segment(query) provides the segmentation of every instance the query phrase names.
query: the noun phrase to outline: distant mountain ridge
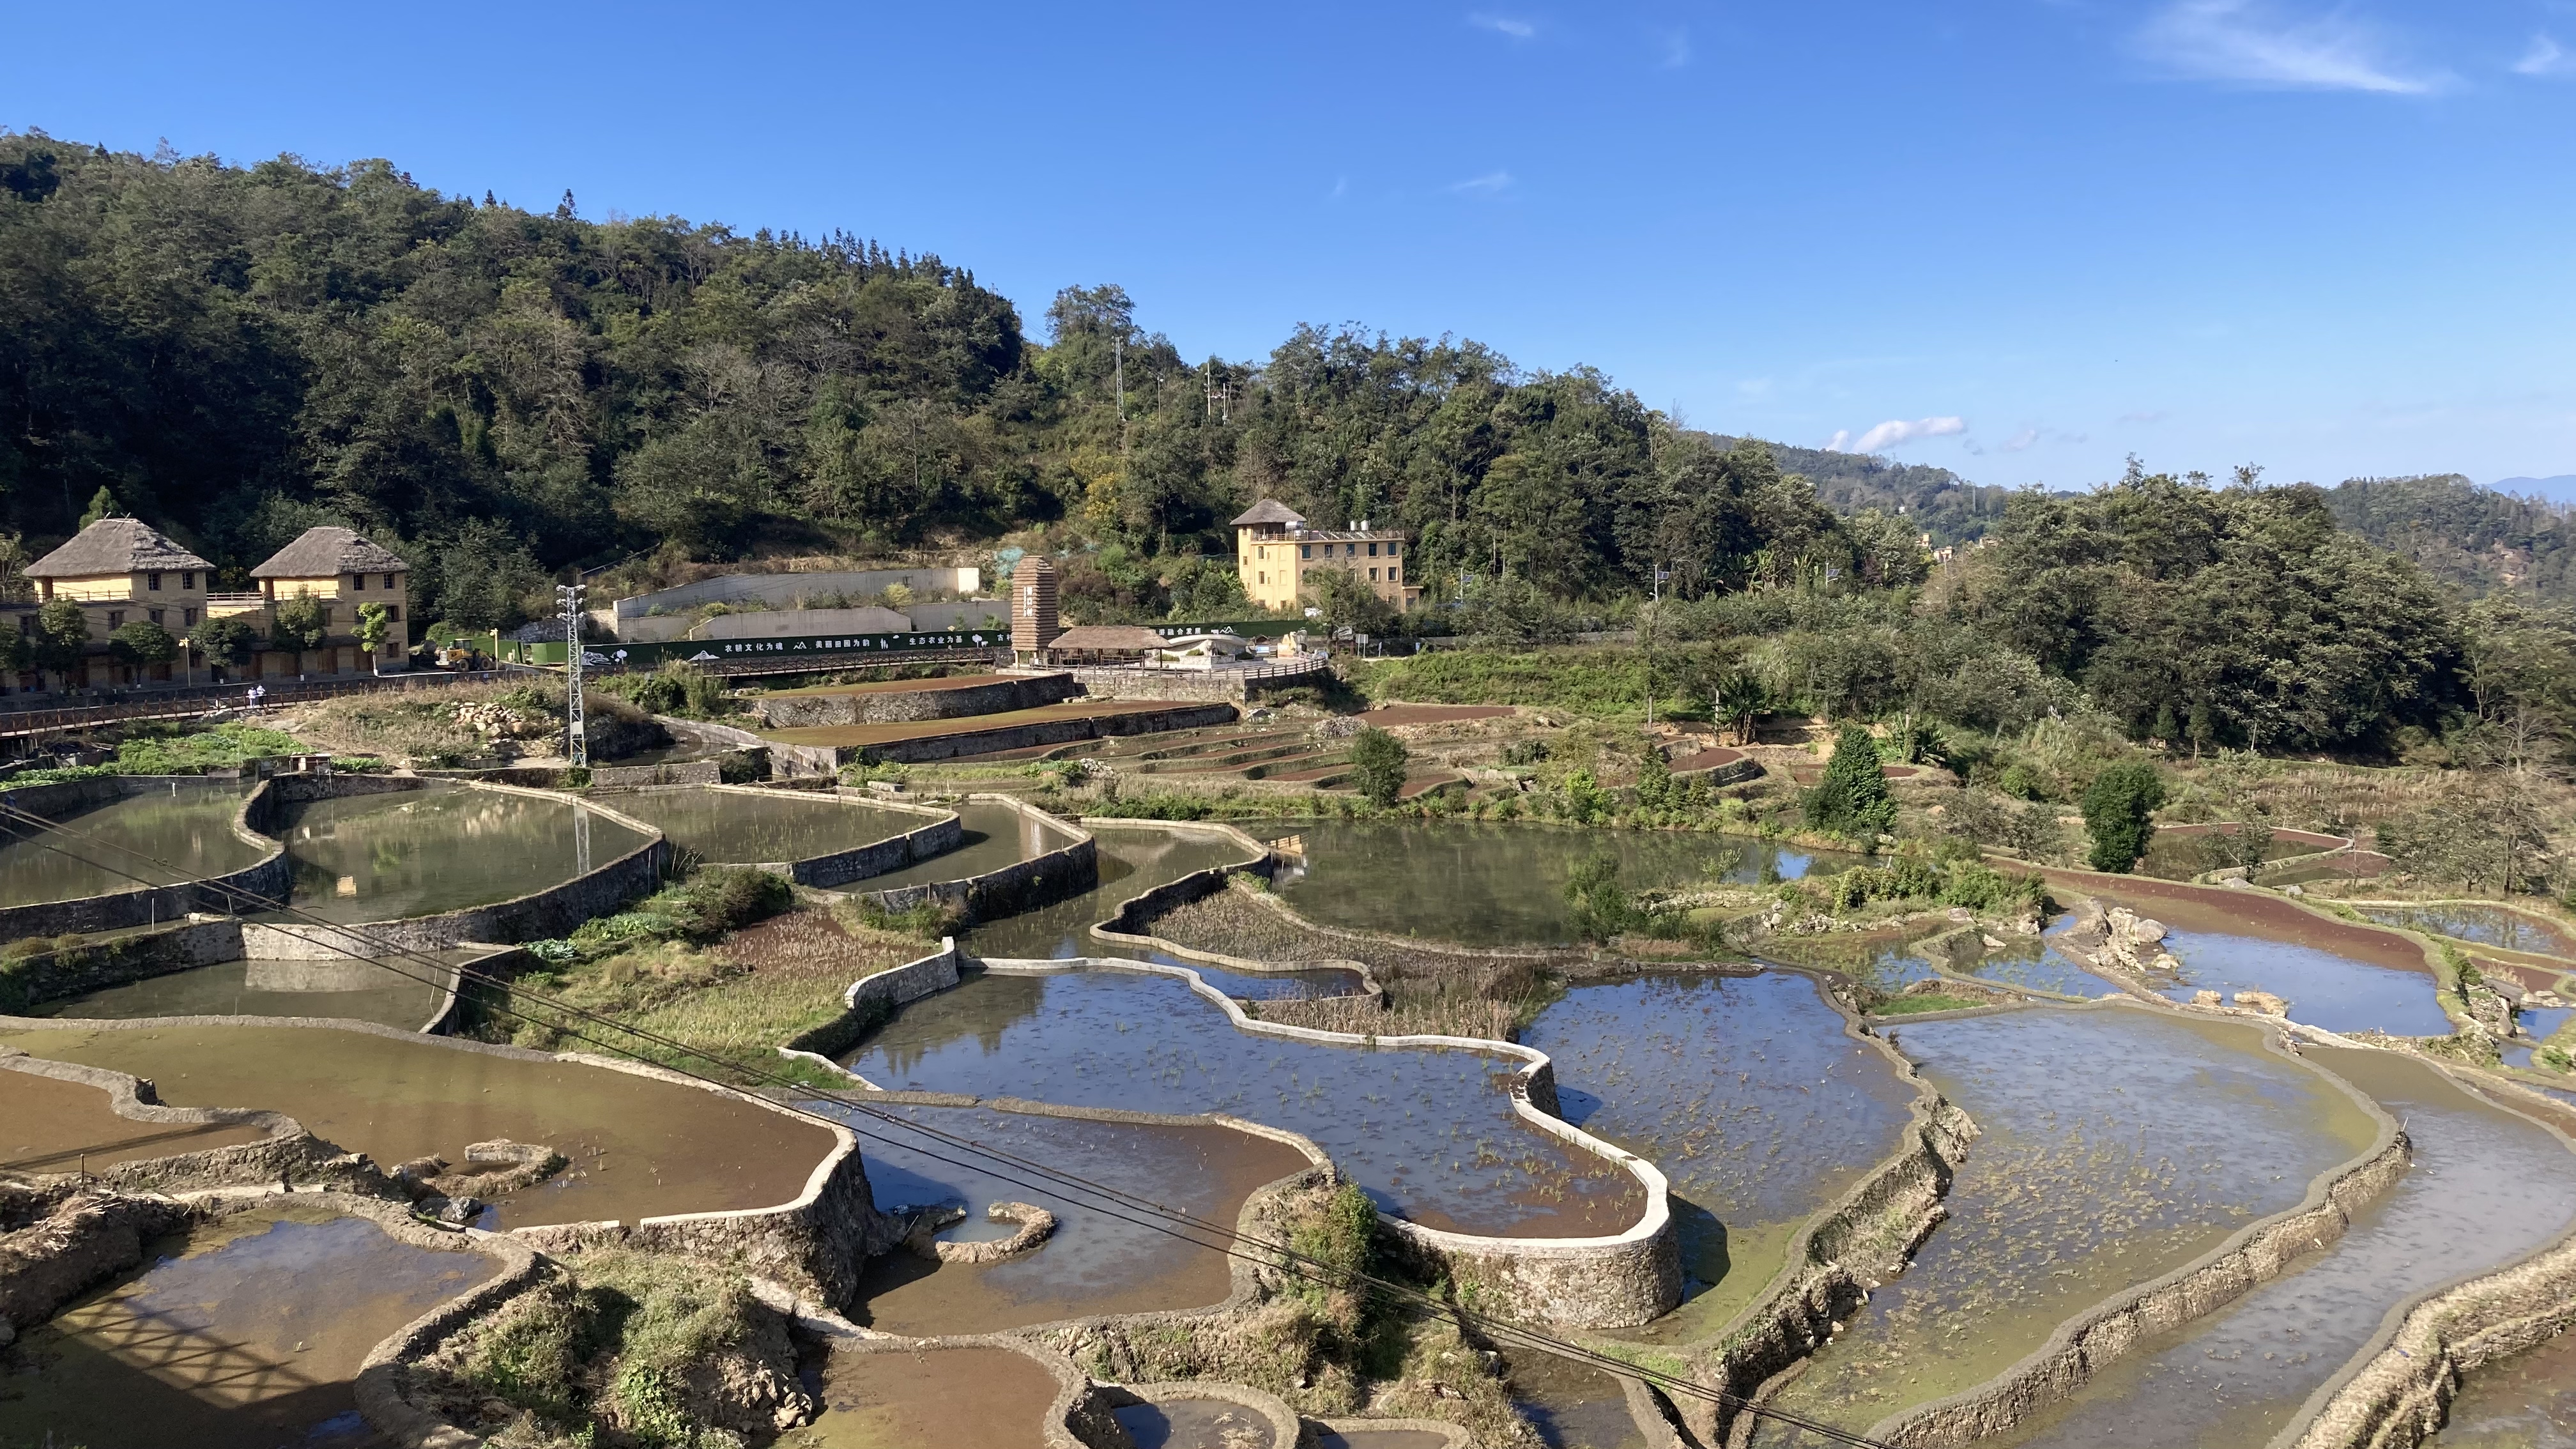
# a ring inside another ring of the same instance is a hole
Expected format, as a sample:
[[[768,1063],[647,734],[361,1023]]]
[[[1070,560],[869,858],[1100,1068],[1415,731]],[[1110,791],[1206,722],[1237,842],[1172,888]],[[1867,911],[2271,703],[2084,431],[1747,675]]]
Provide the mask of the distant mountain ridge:
[[[1814,484],[1819,501],[1840,515],[1872,508],[1914,520],[1918,529],[1931,534],[1935,546],[1974,540],[2001,518],[2012,490],[1998,485],[1976,485],[1939,466],[1898,463],[1883,456],[1826,451],[1765,441],[1783,471],[1805,475]],[[1730,435],[1708,434],[1718,448],[1732,447],[1739,439]]]
[[[2549,479],[2506,479],[2493,488],[2479,486],[2459,474],[2351,479],[2326,493],[2328,506],[2340,525],[2375,543],[2414,560],[2435,577],[2474,597],[2515,592],[2545,603],[2576,604],[2576,519],[2570,519],[2570,503],[2576,503],[2576,474]]]
[[[2521,476],[2499,479],[2485,486],[2496,492],[2521,497],[2538,497],[2557,504],[2576,506],[2576,474],[2562,474],[2543,477]]]

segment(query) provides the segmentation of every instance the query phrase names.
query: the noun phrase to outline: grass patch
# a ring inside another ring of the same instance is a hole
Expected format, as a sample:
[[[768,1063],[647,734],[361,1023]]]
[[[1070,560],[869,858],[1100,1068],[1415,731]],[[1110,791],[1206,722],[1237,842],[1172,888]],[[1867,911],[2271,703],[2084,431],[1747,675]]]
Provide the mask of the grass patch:
[[[1442,650],[1403,658],[1356,661],[1350,667],[1350,685],[1371,701],[1531,706],[1556,709],[1589,718],[1616,721],[1644,719],[1649,660],[1636,648],[1565,647],[1503,650]],[[1653,676],[1660,683],[1654,712],[1661,719],[1706,719],[1709,704],[1705,691],[1684,692],[1683,685],[1701,672],[1689,666],[1708,650],[1668,645],[1655,650]]]

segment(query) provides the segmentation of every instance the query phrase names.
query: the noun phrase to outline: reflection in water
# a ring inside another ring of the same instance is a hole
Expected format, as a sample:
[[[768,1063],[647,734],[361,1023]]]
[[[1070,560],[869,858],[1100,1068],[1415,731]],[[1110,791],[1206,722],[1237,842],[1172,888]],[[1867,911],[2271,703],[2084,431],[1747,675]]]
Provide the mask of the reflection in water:
[[[1214,832],[1165,830],[1149,827],[1106,826],[1096,829],[1100,883],[1095,889],[1037,910],[969,926],[960,943],[979,957],[1059,959],[1077,956],[1134,956],[1147,954],[1087,936],[1089,926],[1112,915],[1127,899],[1200,870],[1240,865],[1257,852]]]
[[[911,885],[958,880],[987,873],[1066,847],[1074,838],[1007,806],[968,800],[954,807],[960,818],[962,837],[958,848],[852,885],[852,889],[872,891]]]
[[[742,863],[792,862],[853,849],[931,825],[931,818],[875,807],[861,802],[777,792],[758,794],[696,788],[642,791],[605,798],[603,804],[661,829],[675,846],[693,851],[704,861]]]
[[[934,1265],[909,1253],[887,1254],[868,1263],[860,1288],[864,1323],[881,1330],[919,1336],[997,1331],[1092,1314],[1178,1310],[1220,1303],[1230,1290],[1228,1261],[1220,1251],[1187,1243],[1116,1213],[1068,1200],[999,1176],[956,1148],[827,1103],[816,1104],[871,1135],[863,1144],[874,1203],[884,1209],[952,1204],[966,1209],[969,1218],[940,1236],[959,1241],[1005,1237],[1018,1229],[985,1216],[994,1202],[1037,1201],[1060,1218],[1057,1230],[1037,1251],[991,1265]],[[1079,1163],[1084,1179],[1142,1196],[1196,1218],[1232,1223],[1253,1190],[1306,1168],[1305,1155],[1283,1143],[1217,1126],[1147,1126],[967,1108],[887,1107],[879,1109],[1006,1153],[1042,1162]]]
[[[2071,915],[2036,941],[2025,937],[2008,937],[2004,950],[1986,956],[1967,967],[1967,973],[2008,986],[2088,999],[2121,992],[2116,984],[2091,973],[2057,949],[2054,938],[2073,926],[2076,919]]]
[[[926,1351],[830,1354],[813,1384],[823,1410],[811,1425],[788,1432],[775,1441],[783,1449],[1046,1449],[1058,1439],[1048,1433],[1049,1412],[1059,1391],[1054,1377],[1032,1357],[1000,1347],[954,1347]]]
[[[294,869],[293,905],[305,913],[338,922],[384,921],[457,910],[514,899],[572,879],[581,871],[577,820],[588,816],[592,861],[602,865],[646,845],[648,837],[600,816],[574,801],[434,784],[418,790],[311,802],[290,808],[285,834]]]
[[[1274,1449],[1275,1438],[1267,1417],[1245,1406],[1218,1399],[1176,1399],[1158,1403],[1141,1403],[1116,1409],[1113,1416],[1127,1432],[1136,1449]]]
[[[1540,825],[1315,821],[1268,824],[1256,832],[1269,837],[1300,835],[1307,845],[1304,865],[1280,875],[1280,897],[1311,918],[1343,926],[1479,945],[1564,943],[1573,939],[1563,890],[1575,866],[1599,851],[1618,858],[1624,888],[1686,888],[1702,882],[1778,880],[1845,870],[1867,858],[1828,852],[1796,852],[1765,841],[1709,834],[1590,830]]]
[[[2311,1058],[2352,1080],[2410,1127],[2415,1163],[2387,1194],[2360,1212],[2346,1236],[2216,1313],[2146,1342],[2010,1441],[2019,1444],[2115,1449],[2174,1449],[2218,1442],[2260,1444],[2277,1432],[2312,1391],[2369,1342],[2389,1308],[2418,1293],[2522,1258],[2563,1230],[2576,1206],[2576,1155],[2542,1128],[2471,1098],[2427,1066],[2386,1052],[2311,1048]]]
[[[2260,989],[2288,1000],[2290,1019],[2336,1032],[2377,1030],[2404,1036],[2447,1036],[2452,1028],[2437,1001],[2434,981],[2428,972],[2388,968],[2310,946],[2243,935],[2177,931],[2167,936],[2166,947],[2184,966],[2173,983],[2160,985],[2163,996],[2187,1003],[2198,989],[2217,989],[2231,1001],[2238,990]]]
[[[1770,1278],[1793,1230],[1896,1148],[1916,1093],[1877,1050],[1850,1038],[1810,977],[1773,971],[1757,976],[1657,975],[1573,988],[1540,1015],[1523,1040],[1551,1056],[1565,1118],[1654,1162],[1670,1179],[1684,1242],[1687,1296],[1697,1300],[1715,1287],[1726,1308],[1740,1306]],[[1685,1337],[1715,1328],[1716,1303],[1694,1302],[1676,1329]]]
[[[367,1353],[396,1328],[491,1276],[498,1266],[480,1253],[440,1251],[400,1242],[366,1219],[327,1217],[309,1205],[260,1208],[199,1228],[139,1275],[35,1328],[0,1356],[9,1391],[0,1395],[0,1441],[12,1444],[189,1445],[194,1449],[268,1449],[277,1443],[353,1447],[375,1441],[356,1413],[350,1385]]]
[[[246,790],[235,782],[172,784],[58,817],[59,831],[41,831],[14,824],[0,824],[0,906],[16,906],[140,889],[144,883],[167,884],[242,870],[260,861],[270,848],[233,832]]]
[[[2366,1113],[2318,1073],[2263,1049],[2261,1028],[2182,1021],[2134,1009],[2085,1013],[2046,1010],[1905,1026],[1893,1034],[1926,1077],[1981,1127],[1945,1199],[1947,1215],[1902,1275],[1874,1291],[1866,1307],[1776,1401],[1785,1409],[1857,1432],[1907,1407],[1963,1390],[2002,1372],[2045,1341],[2059,1323],[2114,1293],[2180,1267],[2256,1218],[2296,1206],[2314,1177],[2368,1148],[2376,1128]],[[1770,1424],[1755,1437],[1764,1446],[1823,1444],[1822,1438]]]
[[[1631,1415],[1622,1383],[1610,1374],[1543,1352],[1525,1351],[1508,1355],[1508,1376],[1512,1397],[1549,1449],[1646,1449],[1647,1442]]]
[[[26,1009],[31,1016],[94,1019],[202,1015],[352,1019],[419,1031],[442,1003],[456,964],[471,958],[469,953],[441,953],[444,969],[411,958],[385,965],[352,958],[305,960],[236,960],[208,965],[47,1002]]]
[[[1572,1237],[1617,1232],[1635,1222],[1644,1204],[1630,1173],[1550,1137],[1515,1118],[1506,1086],[1518,1060],[1475,1051],[1341,1046],[1239,1030],[1179,978],[1103,968],[1036,977],[975,973],[957,988],[911,1004],[848,1059],[852,1070],[880,1085],[1179,1114],[1222,1111],[1311,1137],[1386,1209],[1427,1225],[1470,1232]]]
[[[2514,910],[2456,902],[2413,906],[2363,906],[2354,908],[2365,918],[2385,924],[2511,950],[2576,957],[2576,949],[2559,930]]]

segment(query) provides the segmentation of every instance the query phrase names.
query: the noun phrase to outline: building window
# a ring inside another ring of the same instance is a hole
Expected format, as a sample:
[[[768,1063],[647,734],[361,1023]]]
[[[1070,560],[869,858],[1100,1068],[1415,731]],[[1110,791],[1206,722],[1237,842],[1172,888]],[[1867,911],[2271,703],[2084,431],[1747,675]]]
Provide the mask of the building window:
[[[362,573],[352,575],[353,591],[362,591],[366,590],[366,575]]]
[[[388,623],[400,623],[400,606],[388,606],[386,613]]]
[[[163,574],[159,571],[149,571],[147,575],[147,589],[151,591],[160,591],[163,586]]]
[[[148,617],[151,623],[159,625],[164,623],[165,610],[156,608],[148,610]]]
[[[1307,544],[1301,546],[1302,550],[1302,556],[1307,559],[1313,558],[1313,545]]]
[[[1379,550],[1379,544],[1373,541],[1368,544],[1368,552],[1369,556],[1378,556]]]
[[[392,590],[396,587],[394,574],[386,573],[381,576],[381,587],[388,591]]]
[[[195,575],[193,571],[184,571],[182,575],[182,588],[193,590],[196,586]]]
[[[1391,541],[1386,546],[1387,557],[1395,557],[1400,555],[1400,543]]]
[[[107,613],[107,628],[112,631],[122,626],[125,618],[124,611],[118,611],[112,610]]]
[[[198,623],[198,617],[199,611],[195,608],[191,607],[183,609],[183,626],[193,626]]]
[[[1266,573],[1257,573],[1257,583],[1266,586],[1267,582]]]
[[[1400,582],[1401,575],[1401,571],[1400,567],[1390,567],[1388,570],[1388,580],[1391,582]]]

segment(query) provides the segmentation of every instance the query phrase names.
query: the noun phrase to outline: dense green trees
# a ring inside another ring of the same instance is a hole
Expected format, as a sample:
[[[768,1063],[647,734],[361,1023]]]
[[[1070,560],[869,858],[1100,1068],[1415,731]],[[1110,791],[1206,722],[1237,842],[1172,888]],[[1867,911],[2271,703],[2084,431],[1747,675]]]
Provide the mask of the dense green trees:
[[[1363,728],[1354,736],[1350,751],[1353,785],[1360,795],[1381,808],[1393,805],[1401,795],[1409,762],[1409,752],[1400,739],[1383,729]]]
[[[1872,840],[1892,826],[1896,810],[1884,777],[1882,755],[1868,731],[1859,725],[1847,725],[1842,731],[1819,783],[1807,793],[1802,805],[1807,823],[1816,829],[1864,841]]]
[[[2082,795],[2081,808],[2090,837],[2089,864],[2098,871],[2128,873],[2145,853],[2153,834],[2152,813],[2165,803],[2166,793],[2161,777],[2152,764],[2135,760],[2115,762],[2100,771]]]

